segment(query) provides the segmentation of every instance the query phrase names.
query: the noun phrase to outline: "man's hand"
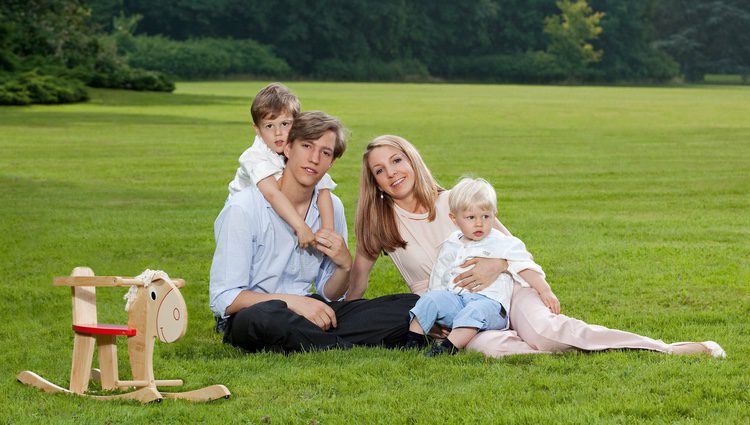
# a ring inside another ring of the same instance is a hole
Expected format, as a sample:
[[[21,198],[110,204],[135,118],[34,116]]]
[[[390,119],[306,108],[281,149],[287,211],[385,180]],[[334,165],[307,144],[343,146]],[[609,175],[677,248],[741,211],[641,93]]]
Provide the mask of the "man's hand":
[[[348,271],[352,268],[352,260],[351,255],[341,235],[329,229],[320,229],[315,235],[316,248],[322,253],[330,258],[336,266]]]
[[[499,277],[502,272],[506,271],[508,266],[507,261],[503,259],[481,258],[476,257],[468,260],[459,267],[464,268],[469,268],[468,270],[458,275],[453,281],[457,286],[468,290],[472,292],[477,292],[487,288]]]
[[[324,331],[337,326],[336,315],[332,308],[317,299],[301,296],[290,296],[283,298],[287,304],[288,308],[297,314],[306,318]]]

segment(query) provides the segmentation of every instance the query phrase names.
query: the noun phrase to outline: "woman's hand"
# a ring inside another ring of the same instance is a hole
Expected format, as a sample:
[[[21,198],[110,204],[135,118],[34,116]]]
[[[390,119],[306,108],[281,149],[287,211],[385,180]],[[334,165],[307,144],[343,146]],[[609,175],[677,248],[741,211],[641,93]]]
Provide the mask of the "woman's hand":
[[[558,299],[554,293],[550,290],[544,290],[539,293],[540,297],[543,302],[545,306],[547,306],[552,313],[556,314],[560,314],[561,310],[560,303]]]
[[[463,263],[460,267],[470,269],[460,274],[454,279],[454,283],[459,287],[464,288],[472,292],[477,292],[487,288],[500,276],[500,274],[506,271],[508,266],[507,261],[503,259],[483,258],[472,258]]]

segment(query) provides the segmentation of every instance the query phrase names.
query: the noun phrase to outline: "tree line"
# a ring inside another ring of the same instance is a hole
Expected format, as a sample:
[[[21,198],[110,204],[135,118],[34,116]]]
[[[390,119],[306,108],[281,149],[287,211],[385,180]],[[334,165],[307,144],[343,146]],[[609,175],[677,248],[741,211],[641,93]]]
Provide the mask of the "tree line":
[[[136,34],[165,36],[176,41],[207,37],[240,40],[251,39],[268,46],[299,75],[309,77],[346,77],[346,72],[357,74],[357,63],[371,67],[399,64],[419,78],[427,74],[438,78],[489,81],[666,81],[682,74],[688,81],[700,81],[706,73],[750,74],[750,3],[746,0],[593,0],[576,2],[549,0],[180,0],[156,3],[147,0],[97,0],[90,3],[97,21],[106,28],[116,15],[143,16]],[[582,36],[574,31],[588,31],[579,26],[581,13],[588,17],[598,14],[598,33],[588,36],[592,51],[601,53],[594,61],[570,63],[576,53],[569,40],[560,40],[560,36]],[[549,32],[546,22],[562,15],[566,7],[570,26],[568,34]],[[572,3],[581,10],[570,10]]]
[[[0,3],[0,103],[49,103],[80,100],[86,96],[83,85],[148,90],[173,90],[172,78],[203,79],[241,75],[249,77],[376,81],[462,81],[540,83],[563,82],[665,82],[681,76],[687,81],[700,81],[711,72],[750,75],[750,1],[744,0],[343,0],[173,0],[165,3],[142,0],[5,0]]]

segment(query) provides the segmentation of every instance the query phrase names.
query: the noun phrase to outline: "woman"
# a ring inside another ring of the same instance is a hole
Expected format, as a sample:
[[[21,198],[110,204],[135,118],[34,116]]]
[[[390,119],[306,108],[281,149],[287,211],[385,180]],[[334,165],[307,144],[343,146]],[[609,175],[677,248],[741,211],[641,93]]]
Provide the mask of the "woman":
[[[430,272],[438,254],[440,244],[456,228],[448,217],[447,192],[437,184],[414,146],[401,137],[388,135],[375,138],[367,147],[363,157],[360,191],[355,224],[357,243],[357,253],[351,274],[348,298],[360,298],[367,288],[370,271],[381,252],[388,254],[413,293],[420,294],[426,291]],[[558,352],[572,350],[641,349],[681,355],[701,353],[717,357],[725,357],[725,351],[713,341],[669,344],[636,334],[593,325],[559,314],[559,303],[552,291],[540,294],[533,289],[515,284],[511,301],[510,316],[510,331],[487,331],[479,333],[466,348],[494,357],[511,354]],[[504,260],[478,258],[470,260],[463,267],[475,266],[457,277],[457,284],[474,292],[484,289],[496,279],[508,266]],[[497,220],[494,226],[503,233],[511,233]]]

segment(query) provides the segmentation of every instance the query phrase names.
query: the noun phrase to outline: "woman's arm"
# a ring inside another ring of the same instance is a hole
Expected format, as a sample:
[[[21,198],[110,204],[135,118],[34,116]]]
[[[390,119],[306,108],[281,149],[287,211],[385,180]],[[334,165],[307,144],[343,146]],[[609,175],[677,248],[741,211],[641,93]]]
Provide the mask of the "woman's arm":
[[[518,274],[534,289],[538,292],[542,301],[550,310],[553,314],[560,314],[561,310],[560,304],[558,299],[552,291],[550,286],[542,275],[530,269],[525,269]]]
[[[371,259],[364,253],[357,249],[356,256],[350,273],[349,288],[345,300],[353,300],[362,298],[368,286],[369,275],[377,259]]]
[[[474,292],[480,291],[486,288],[493,283],[503,272],[507,271],[508,267],[507,261],[503,259],[474,257],[468,260],[459,267],[464,268],[472,267],[465,272],[461,273],[454,279],[454,283],[458,286]]]

